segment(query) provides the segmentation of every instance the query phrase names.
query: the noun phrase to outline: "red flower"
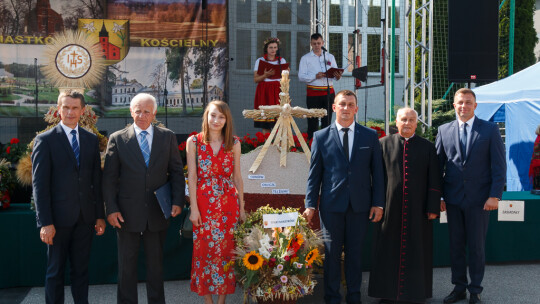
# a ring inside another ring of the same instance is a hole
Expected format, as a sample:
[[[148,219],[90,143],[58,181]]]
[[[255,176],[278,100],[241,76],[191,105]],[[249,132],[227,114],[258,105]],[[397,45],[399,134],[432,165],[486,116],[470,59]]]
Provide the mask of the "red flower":
[[[0,201],[2,201],[4,202],[2,207],[3,209],[7,209],[9,207],[10,203],[10,197],[8,191],[3,192],[5,193],[0,193]]]
[[[262,132],[258,132],[254,135],[256,135],[258,142],[260,142],[260,143],[264,142],[266,138],[265,137],[263,133]]]
[[[297,148],[295,147],[291,147],[291,152],[297,152]]]
[[[6,149],[6,153],[9,154],[10,154],[11,146],[8,146]]]
[[[183,143],[179,144],[178,148],[180,151],[184,151],[186,148],[186,142],[181,142]]]
[[[12,138],[10,142],[11,144],[15,144],[19,143],[19,139],[17,138]]]

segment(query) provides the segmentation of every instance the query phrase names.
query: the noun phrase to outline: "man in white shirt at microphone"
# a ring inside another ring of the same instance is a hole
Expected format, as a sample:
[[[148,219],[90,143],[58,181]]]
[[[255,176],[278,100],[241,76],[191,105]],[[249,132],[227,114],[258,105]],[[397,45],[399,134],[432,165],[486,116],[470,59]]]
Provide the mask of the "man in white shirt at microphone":
[[[342,73],[335,71],[332,78],[326,78],[326,72],[332,68],[338,68],[336,62],[335,57],[331,54],[323,47],[324,43],[322,35],[318,33],[313,33],[311,37],[310,43],[312,50],[301,58],[298,77],[300,81],[307,83],[307,91],[306,104],[308,109],[317,108],[327,109],[328,116],[321,118],[321,129],[326,127],[330,124],[332,115],[332,105],[335,95],[333,84],[333,80],[340,80]],[[318,118],[308,118],[308,137],[310,140],[313,136],[313,133],[319,129]]]

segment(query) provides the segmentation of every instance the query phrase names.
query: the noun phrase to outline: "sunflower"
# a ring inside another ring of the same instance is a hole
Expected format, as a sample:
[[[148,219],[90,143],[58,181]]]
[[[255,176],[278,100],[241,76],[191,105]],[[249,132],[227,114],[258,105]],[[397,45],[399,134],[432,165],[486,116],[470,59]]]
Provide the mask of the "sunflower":
[[[252,251],[248,253],[243,257],[243,262],[244,266],[250,270],[258,270],[263,264],[263,257],[254,251]]]
[[[317,260],[320,259],[319,249],[315,248],[308,253],[306,257],[306,263],[309,267],[310,266]]]
[[[298,233],[292,238],[289,241],[287,248],[291,248],[296,247],[295,249],[298,249],[304,242],[304,238],[302,234]]]

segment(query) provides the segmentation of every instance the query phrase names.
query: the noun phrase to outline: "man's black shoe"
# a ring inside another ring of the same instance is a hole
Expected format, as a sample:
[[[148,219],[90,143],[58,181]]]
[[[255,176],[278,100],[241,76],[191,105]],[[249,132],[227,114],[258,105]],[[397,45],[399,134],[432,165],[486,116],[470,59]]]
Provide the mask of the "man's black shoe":
[[[466,292],[464,291],[462,292],[452,291],[448,296],[444,298],[443,303],[447,304],[450,303],[454,303],[464,299],[466,299]],[[473,303],[472,301],[471,303]],[[474,303],[476,303],[475,301]]]
[[[477,303],[481,303],[481,299],[480,294],[475,294],[471,293],[470,296],[469,302],[470,304]]]

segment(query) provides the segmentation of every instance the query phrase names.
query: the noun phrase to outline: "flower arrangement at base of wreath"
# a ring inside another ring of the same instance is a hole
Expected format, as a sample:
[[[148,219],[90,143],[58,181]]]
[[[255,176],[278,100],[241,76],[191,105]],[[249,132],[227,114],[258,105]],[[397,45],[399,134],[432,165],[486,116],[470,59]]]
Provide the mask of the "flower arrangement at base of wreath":
[[[299,298],[312,293],[316,284],[312,274],[314,264],[322,265],[322,258],[320,249],[322,245],[321,231],[312,231],[305,219],[299,214],[298,219],[295,226],[282,228],[263,228],[263,214],[272,214],[298,212],[299,208],[284,208],[278,209],[272,208],[267,205],[259,208],[248,216],[245,222],[239,225],[235,232],[236,258],[224,267],[234,267],[238,283],[244,288],[245,300],[249,297],[260,302],[285,301],[295,301]]]

